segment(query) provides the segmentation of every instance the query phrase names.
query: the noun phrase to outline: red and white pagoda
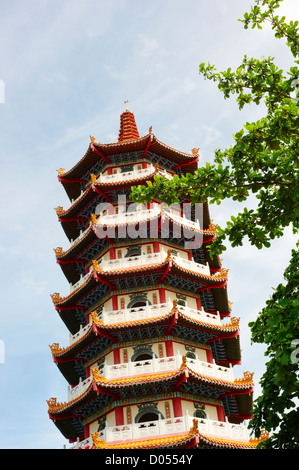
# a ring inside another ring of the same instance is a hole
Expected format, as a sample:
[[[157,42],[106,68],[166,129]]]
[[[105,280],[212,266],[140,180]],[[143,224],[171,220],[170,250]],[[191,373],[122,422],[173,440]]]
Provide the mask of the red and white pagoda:
[[[58,170],[58,178],[70,200],[70,208],[56,207],[58,219],[70,243],[69,249],[55,248],[56,259],[70,285],[70,292],[62,297],[58,292],[51,295],[56,310],[70,333],[70,345],[63,348],[57,342],[50,346],[54,361],[69,384],[67,401],[61,402],[54,398],[47,400],[49,416],[73,448],[120,449],[255,448],[259,440],[249,438],[245,420],[252,418],[253,374],[248,372],[241,378],[234,378],[233,365],[240,364],[239,319],[232,316],[227,294],[227,274],[218,258],[211,259],[207,247],[215,238],[215,227],[210,220],[208,203],[203,205],[201,221],[195,219],[194,207],[187,218],[180,207],[167,208],[158,200],[142,205],[133,205],[129,198],[132,186],[145,184],[159,174],[166,178],[194,172],[198,163],[197,148],[188,154],[169,147],[157,139],[150,128],[147,135],[140,137],[133,114],[127,110],[121,116],[118,142],[106,144],[96,142],[93,136],[87,152],[70,171]],[[185,243],[193,238],[201,241],[199,246]]]

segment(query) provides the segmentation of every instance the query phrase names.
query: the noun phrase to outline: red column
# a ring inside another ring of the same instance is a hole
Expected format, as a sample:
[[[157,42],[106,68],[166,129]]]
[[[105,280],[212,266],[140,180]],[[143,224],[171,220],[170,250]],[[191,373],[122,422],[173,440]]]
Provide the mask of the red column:
[[[196,302],[197,310],[201,310],[202,304],[201,305],[201,300],[198,298],[196,298]]]
[[[174,398],[173,399],[173,403],[174,417],[182,417],[183,415],[182,409],[181,398],[176,397]]]
[[[218,405],[217,407],[217,411],[218,421],[224,422],[225,420],[225,415],[223,406]]]
[[[206,351],[207,361],[208,363],[212,363],[213,362],[213,358],[212,353],[210,349],[207,349]]]
[[[163,288],[159,288],[159,291],[160,303],[166,303],[166,296],[165,289]]]
[[[168,357],[172,357],[174,355],[173,350],[173,342],[171,340],[167,340],[165,343],[166,352],[166,356]]]
[[[114,364],[120,364],[121,360],[120,362],[120,352],[119,348],[117,348],[113,350]]]
[[[118,310],[118,300],[116,295],[113,295],[112,300],[112,306],[113,310]]]
[[[154,253],[156,253],[160,251],[159,248],[159,244],[156,240],[154,243],[153,241],[153,245]]]
[[[115,408],[115,423],[118,427],[118,425],[123,425],[124,423],[123,407],[119,406]]]
[[[111,247],[109,251],[110,251],[110,258],[111,260],[116,259],[116,252],[115,247]]]

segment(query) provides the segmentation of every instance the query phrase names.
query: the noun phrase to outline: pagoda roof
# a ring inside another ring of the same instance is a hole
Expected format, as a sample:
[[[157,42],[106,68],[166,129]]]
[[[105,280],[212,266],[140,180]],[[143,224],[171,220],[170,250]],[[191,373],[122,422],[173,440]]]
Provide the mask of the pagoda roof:
[[[214,356],[216,361],[218,360],[224,363],[236,363],[240,362],[239,326],[239,320],[233,316],[230,324],[217,325],[203,321],[199,318],[195,319],[174,308],[166,315],[161,315],[160,317],[117,323],[106,325],[98,320],[94,320],[89,326],[84,334],[78,340],[73,342],[70,346],[62,348],[55,342],[51,347],[52,354],[54,360],[61,372],[71,385],[77,384],[79,380],[78,362],[90,360],[94,352],[100,353],[104,352],[115,343],[124,343],[127,341],[138,341],[145,339],[171,335],[174,337],[190,339],[197,344],[218,343],[218,349],[216,348]],[[146,327],[144,330],[140,327]],[[219,355],[219,346],[221,354]]]
[[[115,162],[114,157],[119,154],[142,151],[145,156],[149,150],[171,162],[173,170],[180,168],[183,173],[193,173],[197,168],[198,156],[197,149],[193,149],[191,154],[177,150],[161,142],[151,131],[143,137],[139,137],[134,115],[130,111],[126,110],[121,116],[119,136],[118,142],[114,143],[105,143],[96,142],[93,136],[91,142],[85,154],[70,170],[66,171],[61,167],[58,171],[58,178],[64,187],[70,199],[76,199],[80,193],[81,189],[81,183],[85,180],[87,183],[86,175],[98,161],[102,161],[103,165],[102,168],[107,165]]]
[[[238,449],[242,450],[247,449],[255,449],[259,443],[268,438],[264,437],[261,439],[254,439],[250,438],[247,442],[234,439],[217,438],[199,432],[197,427],[194,429],[190,429],[189,433],[171,436],[140,439],[142,440],[127,441],[124,443],[107,443],[97,437],[98,433],[94,433],[92,441],[93,442],[92,449],[118,450],[127,449],[135,450],[168,449],[197,449],[201,448],[208,449]],[[91,447],[84,447],[83,442],[81,449],[88,449]]]
[[[74,334],[80,327],[80,322],[76,316],[76,311],[82,309],[86,311],[91,308],[98,299],[103,297],[113,291],[130,289],[138,287],[142,285],[146,287],[150,285],[164,284],[185,289],[197,293],[211,288],[215,306],[215,310],[225,315],[229,314],[230,310],[227,297],[227,270],[222,269],[214,275],[208,275],[182,266],[172,259],[170,251],[165,260],[159,263],[133,267],[126,269],[122,268],[109,271],[104,271],[99,268],[96,261],[93,270],[82,284],[67,296],[61,297],[59,293],[55,293],[51,295],[55,307],[60,313],[61,317],[66,324],[69,330]]]
[[[91,255],[86,254],[89,252],[92,253],[96,250],[100,252],[112,246],[114,239],[109,238],[108,232],[105,238],[97,236],[97,226],[92,224],[86,229],[86,233],[71,245],[67,250],[63,251],[62,247],[55,248],[56,259],[68,281],[75,284],[79,279],[80,275],[75,266],[79,263],[87,263]],[[179,244],[183,243],[185,239],[190,240],[195,236],[202,237],[203,244],[210,243],[216,238],[215,227],[211,225],[208,229],[192,228],[188,227],[187,223],[175,221],[170,214],[166,212],[157,215],[147,216],[142,219],[140,215],[138,222],[143,222],[148,224],[147,231],[150,235],[150,223],[155,223],[159,230],[159,235],[163,243],[163,235],[164,227],[166,227],[171,237],[171,233],[178,234],[178,228],[183,228],[183,235],[181,239],[175,237],[174,241]],[[114,229],[125,226],[128,227],[136,225],[136,221],[132,221],[125,224],[110,224]],[[211,267],[220,268],[218,259],[211,260]],[[126,229],[126,238],[122,237],[122,244],[126,241],[132,242]],[[133,241],[143,243],[148,243],[148,239],[138,238]],[[106,228],[110,226],[105,224]]]
[[[85,391],[69,402],[59,403],[55,397],[47,401],[49,415],[64,435],[69,438],[75,437],[75,429],[73,430],[74,436],[70,428],[70,418],[79,416],[88,418],[95,410],[96,406],[103,407],[119,400],[126,400],[132,397],[141,397],[152,394],[180,392],[200,396],[208,396],[223,401],[224,406],[228,408],[228,415],[233,414],[242,423],[245,414],[247,419],[251,414],[252,408],[252,399],[253,387],[252,374],[248,372],[240,379],[236,379],[232,382],[197,373],[188,367],[183,356],[182,366],[176,371],[150,374],[109,380],[98,374],[97,369],[93,369],[91,382]]]

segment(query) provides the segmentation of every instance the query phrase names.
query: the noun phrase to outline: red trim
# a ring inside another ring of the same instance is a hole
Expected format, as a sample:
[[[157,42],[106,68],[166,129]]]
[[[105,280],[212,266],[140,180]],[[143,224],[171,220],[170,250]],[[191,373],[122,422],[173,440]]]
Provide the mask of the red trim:
[[[153,135],[150,135],[148,142],[144,151],[143,158],[145,158],[149,149],[150,146],[153,140]]]
[[[181,400],[182,399],[178,397],[174,397],[172,401],[173,401],[173,407],[174,417],[179,417],[183,416],[182,405]]]
[[[115,425],[117,426],[124,425],[124,420],[123,407],[119,406],[118,405],[115,409]]]
[[[120,352],[119,348],[115,348],[117,349],[113,349],[114,364],[119,364],[121,363],[120,356]]]
[[[175,312],[171,321],[169,324],[169,325],[165,333],[166,336],[169,335],[170,332],[175,323],[177,323],[178,319],[178,312]]]
[[[90,146],[91,150],[95,152],[100,156],[107,162],[105,163],[111,163],[109,159],[95,147],[93,143],[91,143]]]
[[[113,201],[107,194],[102,191],[94,184],[92,186],[92,190],[98,194],[99,195],[103,197],[112,204],[113,202]]]
[[[197,157],[188,162],[185,162],[180,164],[173,168],[173,170],[175,170],[182,167],[183,166],[189,165],[192,164],[197,163],[199,159],[199,156],[197,156]]]
[[[173,347],[173,341],[171,340],[167,340],[166,342],[165,340],[166,355],[167,357],[171,357],[174,356]]]

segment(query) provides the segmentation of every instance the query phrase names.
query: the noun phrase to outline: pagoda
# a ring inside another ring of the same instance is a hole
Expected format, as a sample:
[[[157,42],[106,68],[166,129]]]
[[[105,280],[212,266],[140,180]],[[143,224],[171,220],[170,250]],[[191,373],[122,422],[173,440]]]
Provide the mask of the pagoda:
[[[259,439],[250,439],[245,422],[252,417],[253,391],[252,373],[247,372],[240,378],[234,378],[233,366],[241,362],[239,335],[239,318],[231,316],[231,307],[227,293],[227,273],[218,257],[211,258],[207,247],[215,238],[216,227],[210,219],[208,203],[202,204],[199,217],[193,205],[186,217],[183,207],[190,207],[187,197],[178,205],[167,207],[158,199],[145,204],[135,204],[129,199],[133,185],[145,185],[159,175],[169,179],[196,171],[198,163],[198,149],[185,153],[172,148],[158,140],[150,128],[146,136],[140,137],[133,113],[127,110],[121,114],[118,142],[102,144],[93,137],[84,156],[68,171],[58,169],[58,178],[70,200],[70,208],[56,207],[56,214],[70,244],[69,249],[55,248],[56,260],[70,285],[70,292],[62,297],[58,292],[51,295],[54,306],[70,335],[69,345],[62,347],[56,342],[50,346],[54,362],[68,383],[68,394],[65,402],[53,397],[47,400],[49,417],[73,448],[114,449],[128,449],[253,448],[266,437],[263,432]]]

